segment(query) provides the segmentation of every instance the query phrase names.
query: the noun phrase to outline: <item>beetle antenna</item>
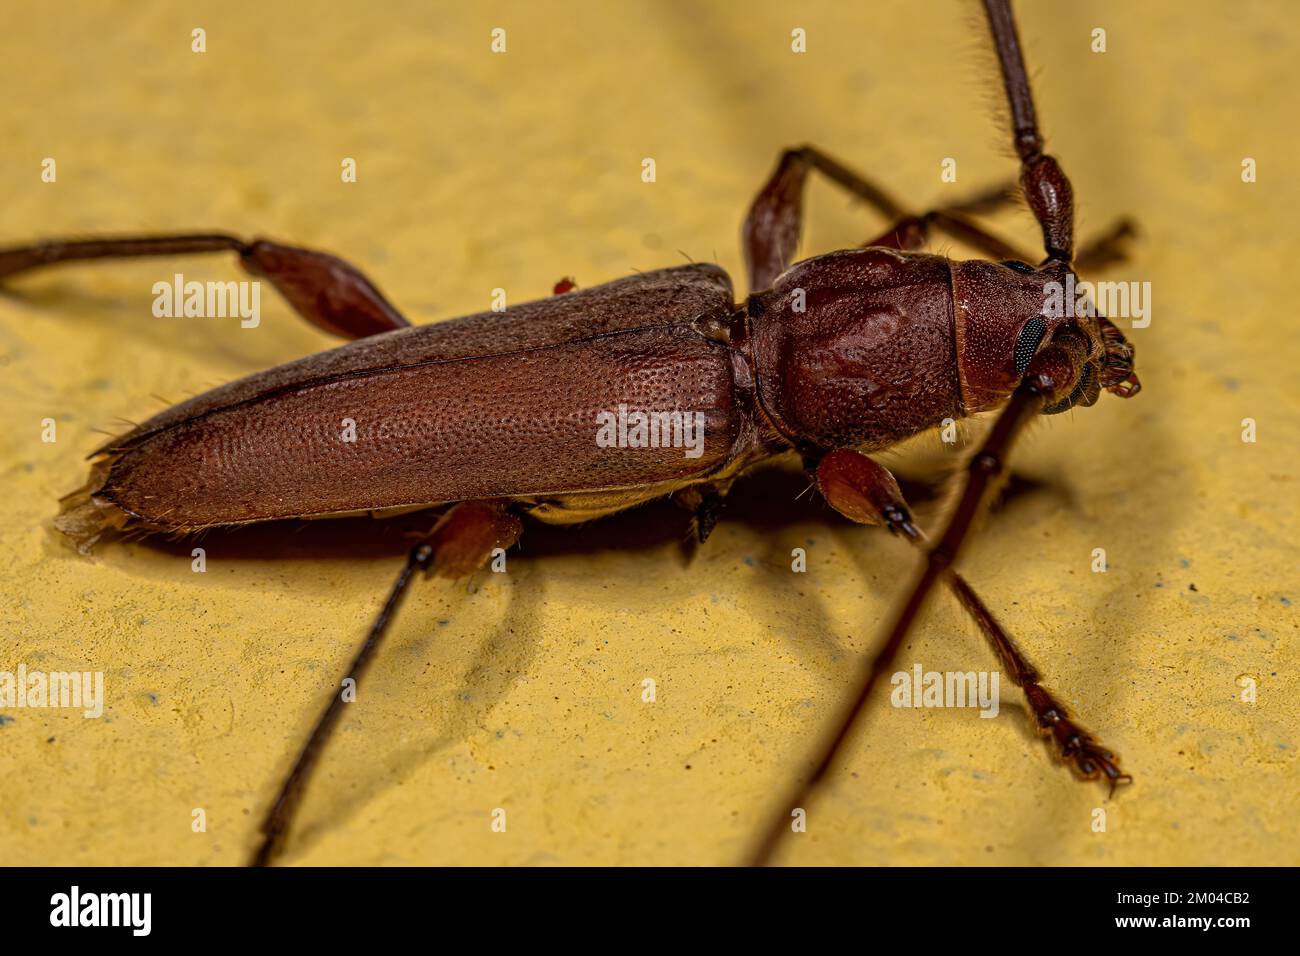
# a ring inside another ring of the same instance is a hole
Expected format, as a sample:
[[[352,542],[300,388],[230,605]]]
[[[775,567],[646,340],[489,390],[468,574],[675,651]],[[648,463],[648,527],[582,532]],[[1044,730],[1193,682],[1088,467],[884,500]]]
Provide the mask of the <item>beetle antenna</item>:
[[[1072,186],[1055,158],[1044,153],[1045,142],[1039,129],[1032,93],[1009,0],[983,0],[1003,79],[1012,119],[1013,144],[1021,162],[1020,184],[1026,200],[1041,228],[1048,261],[1072,262],[1074,216]]]

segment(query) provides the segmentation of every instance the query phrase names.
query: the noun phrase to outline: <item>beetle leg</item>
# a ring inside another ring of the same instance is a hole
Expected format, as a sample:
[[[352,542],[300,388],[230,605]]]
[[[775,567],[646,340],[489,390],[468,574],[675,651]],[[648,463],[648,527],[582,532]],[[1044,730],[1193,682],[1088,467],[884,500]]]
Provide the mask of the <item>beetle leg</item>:
[[[769,288],[776,277],[788,267],[794,259],[802,229],[803,192],[809,172],[816,169],[893,220],[902,219],[906,214],[904,207],[887,193],[814,147],[804,146],[783,152],[772,175],[752,202],[742,229],[742,240],[751,292]]]
[[[972,221],[969,216],[992,213],[1013,202],[1019,194],[1015,184],[1005,184],[971,196],[964,200],[919,215],[903,217],[877,239],[864,243],[864,247],[883,247],[904,250],[919,250],[928,242],[931,226],[935,227],[996,259],[1029,262],[1029,256]]]
[[[938,228],[995,259],[1031,262],[1031,257],[974,222],[954,206],[943,209],[930,211],[917,216],[905,216],[877,239],[864,243],[864,247],[883,247],[904,250],[922,249],[928,241],[931,227]]]
[[[814,755],[811,772],[794,786],[764,832],[751,860],[756,866],[768,863],[786,829],[789,808],[803,805],[819,786],[857,725],[876,683],[888,670],[937,582],[947,579],[973,525],[1023,428],[1032,417],[1068,397],[1081,375],[1089,354],[1088,344],[1082,335],[1065,327],[1033,359],[1013,394],[996,418],[978,453],[970,459],[962,491],[939,539],[925,547],[925,560],[908,596],[889,621],[883,642],[869,660],[863,662],[846,705],[840,710]],[[1079,741],[1068,739],[1065,743],[1078,749]],[[1061,714],[1050,714],[1054,724]],[[1120,780],[1112,777],[1112,786]]]
[[[692,530],[698,544],[704,544],[716,526],[725,504],[725,489],[713,484],[699,484],[687,487],[673,494],[672,498],[675,503],[693,513]]]
[[[383,639],[416,571],[451,579],[464,577],[481,567],[497,548],[507,549],[517,541],[522,531],[521,520],[498,501],[470,501],[455,505],[442,515],[429,535],[412,549],[385,602],[345,675],[356,683],[360,682]],[[263,837],[251,861],[254,866],[268,866],[279,852],[305,788],[322,750],[342,714],[344,696],[335,690],[331,696],[266,815],[261,828]]]
[[[55,263],[110,258],[132,258],[180,255],[219,251],[236,251],[243,267],[251,275],[267,278],[301,316],[328,333],[351,339],[407,327],[410,323],[387,301],[377,287],[358,268],[331,254],[261,239],[248,242],[226,234],[185,234],[72,240],[52,240],[0,250],[0,279]]]
[[[978,626],[1012,682],[1024,692],[1041,733],[1051,734],[1062,759],[1070,763],[1078,778],[1092,781],[1104,775],[1112,789],[1122,781],[1131,781],[1131,776],[1121,771],[1118,759],[1072,720],[1065,708],[1040,683],[1040,675],[1008,632],[960,574],[950,567],[945,574],[948,586]],[[894,476],[883,466],[855,450],[836,450],[824,456],[816,466],[815,479],[820,492],[830,505],[849,519],[862,524],[883,525],[922,548],[927,538],[915,525]]]
[[[794,260],[801,232],[803,193],[809,172],[816,169],[837,185],[866,202],[898,225],[885,234],[886,240],[897,232],[904,223],[913,223],[923,228],[932,225],[980,248],[991,251],[996,258],[1022,258],[1012,247],[984,231],[967,219],[968,215],[991,211],[1011,200],[1011,189],[999,187],[977,195],[966,201],[920,216],[911,215],[904,206],[885,191],[815,147],[804,146],[785,151],[779,159],[776,169],[753,201],[742,229],[742,236],[751,292],[766,289]],[[882,241],[868,245],[886,245],[898,248],[918,248]]]
[[[929,239],[930,226],[935,226],[998,260],[1014,260],[1031,263],[1031,257],[968,219],[969,208],[953,206],[901,219],[879,237],[862,245],[866,247],[885,247],[907,251],[922,249]],[[1097,236],[1081,248],[1074,260],[1075,271],[1080,273],[1100,270],[1128,259],[1128,242],[1138,235],[1136,224],[1126,216],[1117,221],[1105,232]]]

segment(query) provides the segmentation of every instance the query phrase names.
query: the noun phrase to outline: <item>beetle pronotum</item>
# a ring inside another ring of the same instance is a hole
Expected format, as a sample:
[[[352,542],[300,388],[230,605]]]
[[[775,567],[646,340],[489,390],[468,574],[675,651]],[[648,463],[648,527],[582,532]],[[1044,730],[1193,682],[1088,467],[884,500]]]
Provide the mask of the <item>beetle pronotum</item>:
[[[825,500],[855,522],[883,525],[925,550],[924,569],[851,692],[807,779],[779,804],[751,859],[766,863],[786,827],[788,808],[803,805],[839,751],[936,582],[945,582],[979,626],[1046,733],[1081,777],[1127,780],[1116,759],[1070,718],[978,596],[953,568],[960,547],[1019,431],[1032,416],[1094,403],[1103,389],[1124,397],[1138,392],[1131,345],[1107,318],[1053,314],[1044,308],[1049,283],[1065,284],[1076,267],[1113,257],[1122,229],[1075,254],[1070,182],[1043,146],[1008,2],[985,0],[1010,110],[1023,194],[1041,229],[1046,256],[1038,267],[970,218],[1007,197],[1004,191],[917,215],[861,176],[813,146],[786,151],[751,207],[742,232],[751,294],[737,305],[728,275],[705,263],[664,269],[492,313],[413,328],[360,270],[331,255],[279,243],[217,234],[49,241],[0,250],[0,278],[64,261],[233,250],[246,270],[271,282],[306,320],[355,342],[242,379],[169,408],[97,450],[87,485],[66,499],[56,525],[86,551],[108,532],[175,534],[274,520],[448,505],[427,537],[414,547],[346,675],[360,682],[416,572],[459,578],[519,539],[525,517],[556,523],[577,523],[669,494],[692,509],[698,538],[707,539],[729,487],[746,469],[777,454],[799,453]],[[944,421],[1002,407],[943,533],[930,545],[914,523],[892,474],[868,456]],[[805,180],[814,169],[894,222],[874,243],[794,263]],[[305,785],[343,706],[334,692],[268,811],[254,862],[270,863],[282,844]],[[626,409],[662,424],[689,444],[601,441],[599,422]],[[991,260],[957,262],[920,251],[934,228],[986,251]],[[340,444],[336,426],[344,419],[357,423],[359,441]]]

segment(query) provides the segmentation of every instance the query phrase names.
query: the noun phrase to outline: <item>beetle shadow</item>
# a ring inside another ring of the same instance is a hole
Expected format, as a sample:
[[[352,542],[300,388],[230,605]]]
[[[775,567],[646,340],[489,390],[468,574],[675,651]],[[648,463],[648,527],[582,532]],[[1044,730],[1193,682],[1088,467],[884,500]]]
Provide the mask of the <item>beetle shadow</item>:
[[[362,810],[384,788],[407,781],[432,755],[468,740],[509,693],[517,675],[528,671],[541,645],[536,636],[547,612],[543,588],[514,586],[500,621],[474,650],[457,689],[437,712],[437,724],[394,750],[350,752],[348,760],[332,763],[329,811],[303,821],[293,843],[302,848]],[[188,564],[196,542],[204,547],[209,558],[244,565],[240,573],[255,573],[261,563],[334,561],[392,563],[394,576],[408,547],[435,521],[430,512],[415,512],[381,520],[359,517],[319,521],[277,522],[210,531],[196,539],[149,539],[129,545],[167,554]],[[787,459],[760,466],[733,487],[719,526],[739,524],[768,544],[754,557],[758,566],[788,574],[791,544],[804,544],[809,527],[822,527],[862,570],[863,588],[871,588],[886,548],[894,561],[899,553],[883,529],[857,527],[828,507],[800,469]],[[708,543],[698,547],[688,540],[689,514],[666,499],[577,527],[527,523],[522,549],[511,556],[512,570],[524,580],[541,583],[547,563],[559,559],[592,559],[602,554],[673,550],[682,585],[696,590],[682,601],[714,593],[717,576],[741,569],[739,559],[699,572]],[[789,587],[779,598],[802,625],[783,635],[797,660],[817,661],[823,680],[834,680],[845,649],[817,590]],[[399,617],[389,647],[380,653],[388,664],[373,675],[389,685],[375,690],[387,699],[412,690],[401,662],[428,657],[430,620],[412,619],[410,609]],[[941,481],[899,477],[905,497],[921,512],[939,505],[945,496]],[[294,727],[285,736],[275,778],[278,783],[315,720],[315,706],[303,706]],[[1025,478],[1011,481],[1002,508],[1028,494],[1061,491]],[[295,579],[293,590],[327,593],[330,575],[306,576],[319,579],[319,586]],[[174,581],[174,571],[146,562],[136,572]],[[877,594],[881,615],[898,595]],[[449,590],[453,616],[462,597]],[[416,582],[418,587],[444,582]],[[872,631],[878,622],[863,622]]]
[[[332,763],[329,812],[304,820],[294,842],[301,848],[356,814],[384,788],[407,781],[432,755],[466,741],[506,697],[519,674],[528,672],[540,645],[535,638],[548,604],[541,587],[512,587],[503,617],[473,652],[456,691],[438,711],[436,725],[395,750],[349,752],[349,760]],[[810,493],[808,480],[798,468],[780,462],[757,469],[734,487],[722,520],[744,525],[770,544],[756,560],[787,573],[792,532],[803,542],[807,527],[825,526],[841,546],[853,552],[866,581],[888,538],[884,530],[856,527],[831,510],[818,495]],[[395,570],[410,542],[431,527],[430,514],[419,512],[381,521],[365,518],[260,525],[211,532],[202,539],[207,551],[223,560],[252,563],[291,560],[392,561]],[[678,568],[703,591],[713,590],[714,577],[699,577],[697,548],[683,542],[689,515],[669,501],[660,501],[575,528],[529,523],[525,533],[526,549],[511,556],[512,566],[523,580],[539,581],[548,562],[565,558],[593,558],[604,553],[678,548]],[[822,600],[811,588],[806,594],[797,587],[788,589],[780,599],[804,625],[785,637],[798,659],[822,661],[823,679],[835,679],[834,657],[845,654]],[[428,620],[412,620],[408,612],[397,621],[390,648],[383,652],[388,666],[373,675],[391,686],[375,690],[387,700],[411,690],[400,661],[424,656],[431,642]],[[286,735],[276,781],[296,754],[296,744],[306,739],[316,712],[304,706],[296,726]],[[899,479],[907,497],[923,508],[943,497],[939,487],[928,481]],[[150,542],[148,546],[189,562],[193,540]],[[1040,489],[1035,482],[1013,484],[1012,498]],[[458,595],[449,593],[454,615]]]
[[[17,284],[0,286],[0,298],[31,312],[34,321],[58,322],[72,333],[80,329],[98,333],[111,328],[122,340],[170,354],[198,369],[212,366],[214,358],[251,373],[338,344],[340,340],[324,337],[295,315],[278,296],[268,296],[262,304],[259,325],[242,329],[239,318],[158,318],[153,315],[153,296],[139,294],[160,278],[169,279],[174,273],[184,272],[195,281],[236,281],[247,278],[234,261],[219,263],[209,258],[168,258],[163,265],[143,265],[137,260],[116,261],[113,268],[124,274],[115,278],[115,289],[130,289],[129,294],[104,292],[75,275],[63,273],[22,279]],[[217,378],[206,387],[225,384],[226,378]],[[132,274],[145,277],[132,283]]]

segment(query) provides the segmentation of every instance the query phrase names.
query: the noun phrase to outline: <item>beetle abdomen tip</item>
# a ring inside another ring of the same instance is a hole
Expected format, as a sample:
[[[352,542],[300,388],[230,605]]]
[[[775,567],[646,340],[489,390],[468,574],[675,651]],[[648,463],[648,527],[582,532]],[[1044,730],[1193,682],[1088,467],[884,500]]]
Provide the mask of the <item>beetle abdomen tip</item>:
[[[79,552],[84,555],[90,554],[94,546],[105,533],[122,530],[129,521],[131,516],[108,499],[96,495],[103,485],[108,472],[110,460],[101,460],[93,465],[86,484],[62,499],[60,513],[54,520],[55,528],[69,537]]]

